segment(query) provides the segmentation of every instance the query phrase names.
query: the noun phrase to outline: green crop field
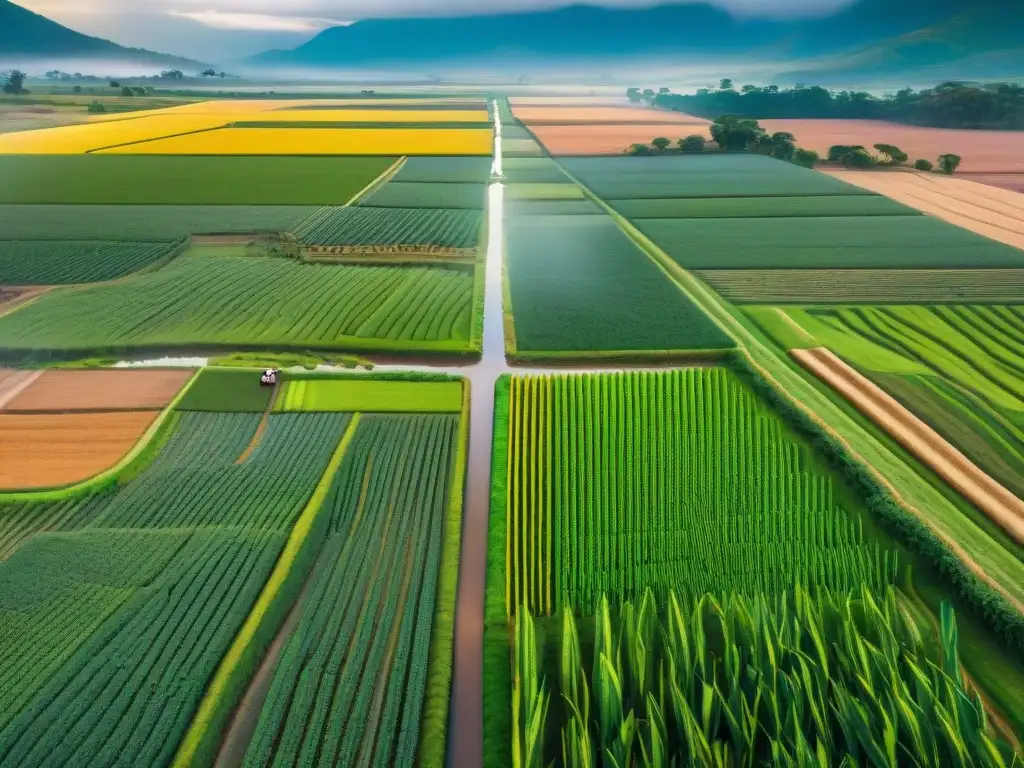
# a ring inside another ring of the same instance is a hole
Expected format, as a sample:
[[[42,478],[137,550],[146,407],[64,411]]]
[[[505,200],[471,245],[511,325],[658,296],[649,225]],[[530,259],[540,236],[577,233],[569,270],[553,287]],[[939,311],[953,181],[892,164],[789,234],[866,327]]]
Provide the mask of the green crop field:
[[[113,764],[120,760],[135,765],[168,765],[217,666],[273,568],[289,530],[324,471],[349,417],[339,414],[291,414],[271,417],[258,449],[244,464],[235,463],[255,434],[260,417],[254,414],[181,414],[177,429],[153,463],[136,479],[99,497],[84,497],[79,502],[94,507],[81,529],[35,535],[7,560],[0,575],[0,612],[9,631],[0,634],[2,658],[18,662],[0,667],[0,762],[15,765]],[[45,519],[63,504],[36,503],[35,517]]]
[[[508,183],[505,189],[505,198],[509,200],[563,200],[582,199],[584,195],[580,187],[572,183],[566,182],[562,183]]]
[[[441,546],[458,416],[364,416],[335,480],[331,495],[327,536],[294,631],[272,672],[272,680],[245,758],[245,765],[414,765],[426,759],[439,764],[444,762],[444,738],[419,750],[421,719],[435,715],[423,701],[429,678],[442,672],[430,666],[431,632],[442,550]]]
[[[326,412],[367,412],[404,413],[459,412],[462,407],[462,383],[458,381],[444,382],[391,381],[347,379],[302,379],[286,381],[275,403],[275,411]]]
[[[1024,303],[1024,269],[797,269],[793,270],[777,269],[718,269],[696,271],[699,276],[725,298],[736,304],[763,303],[777,304],[826,302],[834,304],[896,303],[969,303],[988,303],[1003,304]]]
[[[8,240],[113,240],[143,242],[167,242],[192,234],[220,234],[292,231],[300,223],[320,210],[314,206],[242,206],[222,205],[214,206],[160,205],[0,205],[0,232]]]
[[[871,216],[917,216],[921,213],[881,195],[848,195],[789,197],[735,197],[615,200],[611,204],[615,210],[630,219],[746,218],[773,218]],[[795,221],[789,223],[799,226]]]
[[[479,244],[484,214],[477,210],[456,210],[421,208],[377,208],[360,207],[326,207],[307,219],[293,231],[302,243],[309,245],[432,245],[453,248],[474,248]]]
[[[552,158],[510,158],[503,161],[502,172],[508,184],[562,183],[566,183],[568,179],[557,163]]]
[[[560,165],[598,196],[607,200],[626,200],[656,198],[749,197],[770,197],[826,195],[866,195],[864,190],[828,176],[765,156],[741,154],[708,154],[691,156],[578,158],[566,157],[559,158]]]
[[[492,161],[490,157],[409,157],[392,179],[397,182],[454,183],[486,183],[490,176]]]
[[[266,412],[271,400],[272,389],[259,385],[259,374],[254,371],[225,368],[203,368],[177,404],[177,409],[185,411],[261,413]]]
[[[710,350],[732,347],[732,343],[608,217],[537,215],[506,220],[507,266],[518,351],[541,353],[621,351]]]
[[[782,310],[816,340],[803,346],[824,345],[868,375],[1019,497],[1024,497],[1024,306],[881,306],[788,308]]]
[[[503,206],[506,219],[524,218],[539,215],[595,215],[608,216],[593,200],[586,199],[554,200],[516,200],[505,200]]]
[[[359,201],[359,206],[399,208],[440,208],[481,210],[485,207],[487,183],[434,183],[389,181],[373,193]]]
[[[0,204],[82,204],[263,205],[274,206],[343,205],[393,164],[397,158],[377,157],[228,157],[69,155],[0,155]]]
[[[543,148],[531,137],[527,138],[502,138],[501,143],[503,157],[510,158],[539,158],[543,156]]]
[[[798,220],[779,218],[742,219],[643,219],[636,222],[637,227],[684,268],[701,270],[727,269],[920,268],[1024,268],[1024,252],[991,240],[929,216],[896,217],[884,216],[852,217],[810,217]]]
[[[169,255],[175,247],[175,243],[31,240],[27,241],[0,241],[0,284],[46,285],[96,282],[116,279],[148,266]]]
[[[210,258],[180,258],[158,271],[136,276],[115,284],[76,289],[59,289],[0,319],[0,347],[9,350],[92,350],[175,347],[197,345],[342,348],[413,349],[460,351],[469,347],[473,283],[472,271],[437,267],[375,267],[303,264],[284,258]]]

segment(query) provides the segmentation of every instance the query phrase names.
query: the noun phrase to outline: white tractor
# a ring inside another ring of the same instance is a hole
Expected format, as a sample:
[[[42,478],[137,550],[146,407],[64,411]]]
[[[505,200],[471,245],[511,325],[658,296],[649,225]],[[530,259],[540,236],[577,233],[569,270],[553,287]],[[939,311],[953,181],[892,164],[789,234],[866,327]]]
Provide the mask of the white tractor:
[[[272,387],[277,385],[278,379],[278,370],[274,368],[270,368],[263,371],[261,375],[260,382],[260,386],[268,386]]]

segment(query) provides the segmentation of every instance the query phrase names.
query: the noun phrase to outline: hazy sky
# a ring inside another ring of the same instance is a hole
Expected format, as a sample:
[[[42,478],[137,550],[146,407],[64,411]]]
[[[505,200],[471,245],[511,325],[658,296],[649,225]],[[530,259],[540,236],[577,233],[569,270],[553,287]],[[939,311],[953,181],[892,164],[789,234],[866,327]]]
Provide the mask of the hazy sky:
[[[118,43],[214,61],[245,56],[273,47],[284,48],[297,46],[323,28],[364,18],[405,15],[423,16],[491,12],[555,7],[570,4],[557,0],[16,0],[14,2],[84,33],[109,38]],[[850,4],[855,0],[709,0],[713,4],[739,15],[765,17],[821,15]],[[651,6],[651,0],[590,0],[591,4],[615,7]]]

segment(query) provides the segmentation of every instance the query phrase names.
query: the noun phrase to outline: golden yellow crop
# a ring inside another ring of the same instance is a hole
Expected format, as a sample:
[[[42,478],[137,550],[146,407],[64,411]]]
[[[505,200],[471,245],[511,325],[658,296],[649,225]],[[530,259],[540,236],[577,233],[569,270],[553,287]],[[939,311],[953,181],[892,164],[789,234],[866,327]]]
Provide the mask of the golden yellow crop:
[[[136,119],[84,124],[4,134],[0,134],[0,154],[80,154],[95,150],[133,142],[150,140],[224,125],[226,121],[222,117],[202,115],[169,115],[140,117]]]
[[[491,155],[493,138],[490,129],[461,129],[353,128],[349,129],[293,128],[224,128],[106,149],[100,154],[221,155]]]
[[[490,122],[487,110],[422,110],[380,109],[365,110],[361,109],[294,109],[231,115],[230,122],[356,122],[379,123],[422,122]]]

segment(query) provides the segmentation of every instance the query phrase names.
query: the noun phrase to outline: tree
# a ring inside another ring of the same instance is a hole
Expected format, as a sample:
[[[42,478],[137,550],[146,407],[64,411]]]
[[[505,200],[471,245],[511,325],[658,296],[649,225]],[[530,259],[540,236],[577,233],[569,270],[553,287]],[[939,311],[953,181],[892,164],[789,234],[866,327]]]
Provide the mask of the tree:
[[[728,78],[722,78],[719,85],[719,90],[724,91],[728,91],[733,90],[733,80]]]
[[[928,172],[933,170],[934,166],[933,163],[926,159],[921,158],[916,161],[914,165],[915,169]]]
[[[104,113],[107,111],[105,105],[97,100],[93,100],[89,105],[87,109],[88,113]]]
[[[79,94],[82,93],[82,86],[76,84],[73,88],[73,93]]]
[[[900,165],[908,160],[908,155],[904,152],[894,145],[881,143],[878,143],[873,146],[883,156],[882,163],[888,165]]]
[[[146,89],[142,87],[134,87],[132,90],[136,96],[146,96]]]
[[[866,149],[860,148],[848,153],[842,157],[842,162],[845,167],[850,168],[868,168],[875,165],[876,161]]]
[[[664,152],[671,144],[671,140],[667,138],[663,137],[659,137],[652,140],[651,144],[656,150],[660,152]]]
[[[111,80],[109,83],[110,87],[116,89],[116,88],[120,88],[121,86],[119,82],[115,80]]]
[[[777,95],[779,92],[779,85],[769,85],[764,88],[765,92],[772,95]]]
[[[955,154],[943,154],[938,157],[938,165],[941,172],[951,176],[960,165],[962,158]]]
[[[130,86],[124,86],[121,91],[121,95],[125,97],[133,97],[136,95]]]
[[[636,87],[631,87],[627,89],[626,94],[629,101],[634,103],[642,101],[642,95],[640,89]]]
[[[226,78],[226,76],[227,76],[225,72],[222,71],[218,73],[218,76],[222,79]]]
[[[830,162],[841,162],[845,156],[855,151],[867,149],[863,146],[859,145],[834,145],[829,148],[829,151],[827,157]]]
[[[684,152],[702,152],[705,148],[705,138],[700,135],[691,135],[678,141],[679,148]]]
[[[651,149],[647,144],[635,143],[630,146],[626,152],[631,155],[638,156],[651,154]]]
[[[200,75],[204,77],[213,77],[217,75],[217,73],[213,68],[201,71]]]
[[[7,94],[18,95],[28,93],[24,86],[24,82],[27,76],[25,73],[17,69],[13,69],[7,75],[6,81],[3,86],[3,92]]]
[[[184,73],[180,70],[175,69],[171,70],[162,71],[160,75],[160,79],[180,80],[184,80]]]
[[[756,86],[751,84],[741,86],[741,93],[746,94],[756,93],[761,90]]]
[[[794,134],[787,132],[775,132],[766,143],[770,146],[770,155],[778,159],[787,160],[791,160],[796,150],[795,139]]]
[[[655,93],[652,89],[645,89],[642,93],[643,98],[648,101],[652,101],[655,97]]]
[[[660,87],[657,94],[662,95],[669,94],[671,90],[667,87]]]
[[[717,119],[711,126],[712,139],[718,144],[721,149],[729,151],[757,151],[763,139],[768,137],[766,133],[756,120],[750,119],[742,119],[731,116],[724,116]]]
[[[815,164],[819,159],[819,155],[816,151],[799,148],[795,150],[792,160],[795,164],[808,168],[813,168]]]

